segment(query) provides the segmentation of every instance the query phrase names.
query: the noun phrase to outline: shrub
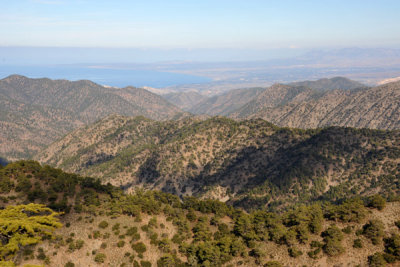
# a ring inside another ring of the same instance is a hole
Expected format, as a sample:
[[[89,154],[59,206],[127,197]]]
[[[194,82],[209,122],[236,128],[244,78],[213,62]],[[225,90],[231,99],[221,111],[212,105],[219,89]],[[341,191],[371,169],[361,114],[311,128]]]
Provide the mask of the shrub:
[[[75,246],[77,250],[78,248],[78,250],[82,248],[84,244],[84,241],[79,239],[79,240],[76,241]]]
[[[368,257],[368,262],[370,267],[382,267],[386,266],[386,262],[382,253],[377,252],[377,253],[374,254]]]
[[[385,249],[386,253],[387,253],[394,256],[398,259],[400,259],[400,235],[396,234],[393,234],[390,238],[386,238],[384,239],[385,243]]]
[[[164,254],[157,262],[157,267],[172,267],[179,266],[181,263],[181,261],[173,255],[169,254]]]
[[[303,253],[303,252],[295,248],[289,248],[288,250],[289,256],[296,258],[297,257],[302,255]]]
[[[348,226],[344,228],[343,227],[342,232],[346,234],[350,234],[352,231],[352,230],[351,226]]]
[[[117,247],[121,248],[122,247],[125,245],[125,241],[124,240],[120,240],[117,244]]]
[[[115,231],[119,230],[120,226],[120,223],[117,223],[112,226],[112,231]]]
[[[70,242],[68,248],[69,251],[72,252],[76,249],[75,243],[74,242]]]
[[[312,241],[310,244],[311,247],[314,248],[322,248],[323,246],[323,244],[321,242],[317,241]]]
[[[132,236],[137,233],[138,229],[137,227],[130,227],[128,230],[127,228],[126,235],[131,236]]]
[[[341,230],[336,226],[330,226],[327,230],[322,233],[322,237],[323,237],[325,243],[323,247],[324,252],[329,256],[335,256],[339,255],[345,251],[341,244],[341,240],[343,239],[343,234]]]
[[[195,211],[194,211],[191,207],[186,215],[186,217],[189,221],[194,222],[197,218]]]
[[[63,266],[66,267],[75,267],[75,264],[69,261],[70,262],[68,262]]]
[[[95,239],[99,238],[101,234],[100,233],[99,231],[94,231],[93,234],[93,238]]]
[[[148,261],[141,261],[140,264],[142,267],[151,267],[152,266],[150,262]]]
[[[330,240],[327,240],[323,248],[325,253],[329,256],[336,256],[342,254],[345,250],[342,246],[340,242],[336,240],[328,239]]]
[[[321,252],[321,248],[319,246],[318,248],[314,249],[316,250],[310,251],[307,253],[310,258],[315,259],[317,258],[319,253]]]
[[[361,239],[355,239],[353,242],[353,247],[356,248],[363,248],[362,242]]]
[[[43,248],[39,248],[38,250],[39,254],[37,255],[37,259],[41,260],[45,260],[46,256],[44,252]]]
[[[107,224],[109,223],[105,221],[101,221],[98,226],[99,228],[103,229],[107,228],[109,224]]]
[[[138,253],[139,254],[143,254],[147,249],[144,243],[140,242],[137,243],[133,244],[132,245],[132,249]]]
[[[375,208],[381,211],[382,210],[385,208],[386,204],[386,200],[381,196],[377,194],[368,198],[367,202],[367,206],[370,207]]]
[[[104,263],[105,259],[106,259],[106,255],[102,253],[98,253],[98,255],[97,253],[94,259],[95,262],[100,263]]]
[[[327,210],[325,215],[328,219],[333,220],[340,220],[344,222],[359,222],[366,217],[366,210],[363,201],[357,198],[355,199],[347,200],[340,205],[338,206],[329,206]]]
[[[379,244],[384,234],[384,227],[383,223],[379,220],[372,220],[363,226],[363,235],[364,235],[371,240],[374,245],[375,245]]]
[[[270,261],[268,262],[263,266],[268,267],[282,267],[281,263],[277,261]]]

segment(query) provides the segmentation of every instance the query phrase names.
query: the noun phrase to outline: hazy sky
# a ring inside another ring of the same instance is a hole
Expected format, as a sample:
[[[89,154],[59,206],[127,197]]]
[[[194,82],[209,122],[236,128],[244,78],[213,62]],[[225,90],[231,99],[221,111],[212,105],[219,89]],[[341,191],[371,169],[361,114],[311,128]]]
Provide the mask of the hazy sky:
[[[115,0],[111,1],[67,0],[2,0],[0,10],[0,46],[104,47],[160,48],[164,49],[179,48],[191,49],[202,48],[260,49],[285,48],[341,47],[350,46],[368,47],[375,46],[398,46],[400,42],[400,0],[220,0]]]

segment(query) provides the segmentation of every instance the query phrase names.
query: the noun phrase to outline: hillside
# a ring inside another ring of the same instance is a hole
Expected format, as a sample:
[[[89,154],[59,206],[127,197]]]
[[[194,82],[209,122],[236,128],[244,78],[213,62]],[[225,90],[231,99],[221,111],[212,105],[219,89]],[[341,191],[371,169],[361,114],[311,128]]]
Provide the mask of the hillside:
[[[333,127],[324,129],[306,130],[280,128],[262,120],[247,120],[239,122],[229,119],[216,117],[205,120],[190,118],[177,121],[156,122],[142,117],[131,118],[119,116],[110,116],[90,126],[76,130],[50,146],[35,157],[39,161],[68,171],[101,178],[103,182],[109,182],[130,192],[139,186],[149,189],[158,189],[180,195],[191,195],[216,198],[245,208],[266,207],[272,209],[299,201],[310,201],[320,199],[336,200],[354,195],[367,195],[378,192],[388,196],[397,193],[400,189],[394,181],[399,178],[400,138],[400,131],[387,131]]]
[[[348,90],[366,87],[366,86],[361,83],[349,79],[344,77],[334,77],[332,78],[325,78],[314,81],[303,81],[290,83],[289,85],[294,86],[302,86],[310,88],[314,90],[322,91],[331,90],[337,89]]]
[[[190,109],[198,104],[204,100],[208,98],[208,97],[193,91],[189,91],[185,92],[181,92],[169,93],[161,96],[171,103],[180,108],[183,110],[189,111]]]
[[[339,126],[378,129],[400,129],[400,82],[395,82],[376,87],[350,90],[330,90],[322,92],[302,87],[296,87],[285,85],[275,85],[267,89],[255,99],[249,102],[241,108],[229,115],[234,118],[262,118],[280,126],[300,128],[311,128],[331,126]]]
[[[0,235],[2,242],[0,249],[0,265],[39,266],[57,266],[72,267],[105,266],[171,267],[176,266],[259,266],[275,267],[292,266],[385,266],[387,262],[395,265],[399,263],[400,240],[398,215],[400,211],[400,203],[393,197],[389,203],[378,194],[364,199],[349,199],[338,205],[314,203],[308,206],[300,205],[286,212],[274,213],[258,210],[247,213],[217,201],[188,198],[181,200],[175,196],[155,191],[139,192],[127,196],[115,187],[101,185],[95,178],[85,178],[30,161],[19,161],[0,168]]]
[[[142,115],[154,119],[171,119],[182,114],[180,110],[159,96],[143,89],[130,87],[120,89],[116,88],[106,88],[89,81],[79,81],[73,82],[65,80],[32,79],[22,76],[14,75],[0,80],[0,154],[10,159],[27,158],[47,145],[74,129],[97,120],[111,114],[118,114],[130,116]]]
[[[271,91],[277,89],[275,85],[271,88],[257,88],[239,89],[231,90],[222,94],[210,97],[201,96],[193,92],[185,92],[169,94],[162,96],[172,103],[181,108],[194,114],[205,114],[213,116],[219,115],[226,116],[241,108],[249,102],[252,101],[257,101],[258,96],[265,91],[267,90],[268,99],[272,104],[279,100],[279,95],[271,95]],[[315,81],[306,81],[290,83],[288,86],[293,87],[298,87],[309,88],[315,91],[327,91],[337,89],[347,90],[366,87],[363,84],[343,77],[336,77],[332,78],[326,78]],[[280,101],[277,105],[281,104]],[[267,97],[263,97],[265,100]]]
[[[220,95],[215,96],[204,99],[188,109],[186,110],[194,114],[205,114],[213,116],[218,115],[225,116],[229,114],[237,109],[241,107],[251,100],[256,98],[264,89],[262,88],[251,88],[247,89],[237,89],[229,91]]]

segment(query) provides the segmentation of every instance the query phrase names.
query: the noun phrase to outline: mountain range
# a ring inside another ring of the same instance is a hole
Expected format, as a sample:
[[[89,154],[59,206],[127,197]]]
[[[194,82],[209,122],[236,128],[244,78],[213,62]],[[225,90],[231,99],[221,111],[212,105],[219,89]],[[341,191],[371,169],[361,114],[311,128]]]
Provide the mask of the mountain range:
[[[355,81],[340,77],[328,79],[322,79],[315,81],[307,81],[288,84],[275,84],[270,87],[233,90],[223,94],[200,100],[197,104],[188,109],[187,105],[175,102],[170,98],[172,102],[192,113],[197,114],[217,115],[226,116],[237,119],[261,118],[283,127],[292,127],[305,129],[332,126],[339,126],[378,129],[400,129],[400,82],[394,82],[374,87],[368,87]]]
[[[395,82],[375,87],[367,88],[361,88],[349,90],[329,90],[322,92],[313,90],[306,87],[295,87],[284,85],[276,85],[269,88],[255,99],[249,102],[241,108],[229,115],[234,118],[262,118],[267,120],[280,126],[302,128],[311,128],[331,126],[339,126],[378,129],[400,129],[400,82]]]
[[[121,88],[104,87],[89,81],[34,79],[14,75],[0,80],[0,266],[133,266],[137,267],[236,266],[378,266],[397,265],[400,261],[400,183],[399,81],[370,88],[344,78],[336,78],[274,85],[267,88],[238,89],[218,96],[205,97],[194,92],[164,96],[184,109],[205,116],[192,116],[161,97],[143,89],[131,87]],[[26,156],[35,160],[13,161]]]
[[[70,82],[66,80],[32,79],[16,74],[0,80],[0,154],[11,160],[23,158],[27,158],[72,130],[114,113],[129,116],[143,115],[155,119],[170,119],[182,116],[182,111],[159,96],[143,89],[131,87],[121,88],[108,88],[86,80]]]
[[[369,194],[373,192],[379,192],[384,195],[396,194],[400,189],[394,181],[399,177],[400,132],[335,127],[306,130],[282,128],[260,119],[239,121],[216,117],[204,120],[188,118],[177,121],[155,121],[141,117],[133,118],[113,115],[84,128],[79,129],[67,135],[34,157],[40,162],[84,175],[100,177],[104,183],[109,182],[130,192],[139,187],[161,190],[180,195],[191,195],[222,200],[244,208],[284,206],[299,201],[323,199],[335,201],[346,196]]]

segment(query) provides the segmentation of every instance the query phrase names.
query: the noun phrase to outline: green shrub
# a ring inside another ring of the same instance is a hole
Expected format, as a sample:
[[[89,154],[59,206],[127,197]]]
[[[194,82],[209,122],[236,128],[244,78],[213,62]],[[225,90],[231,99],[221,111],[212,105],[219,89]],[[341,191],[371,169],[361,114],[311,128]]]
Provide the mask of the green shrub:
[[[380,243],[384,234],[384,227],[383,223],[379,220],[375,219],[370,221],[363,226],[363,235],[370,239],[374,245],[376,245]]]
[[[321,242],[317,241],[312,241],[310,244],[311,247],[314,248],[322,248],[323,246],[323,244]]]
[[[112,226],[112,231],[115,231],[119,230],[120,226],[120,223],[117,223]]]
[[[346,234],[350,234],[352,231],[352,227],[350,226],[348,226],[344,228],[343,227],[342,232]]]
[[[120,240],[117,244],[117,247],[121,248],[122,247],[125,245],[125,241],[124,240]]]
[[[370,267],[382,267],[386,266],[386,261],[382,253],[376,252],[376,253],[368,257],[368,262]]]
[[[174,255],[168,254],[164,254],[157,262],[157,267],[171,267],[180,266],[180,265],[184,266],[180,260]]]
[[[328,219],[333,220],[339,220],[345,222],[360,222],[365,218],[366,214],[366,209],[362,200],[358,198],[354,199],[352,199],[344,201],[341,205],[335,206],[328,206],[325,215]]]
[[[385,245],[385,252],[396,257],[398,259],[400,259],[400,235],[396,234],[393,234],[390,238],[386,238],[384,239]]]
[[[98,231],[94,231],[93,234],[93,238],[96,239],[100,237],[101,233]]]
[[[361,239],[355,239],[353,242],[353,247],[356,248],[363,248],[362,242]]]
[[[125,235],[132,236],[138,232],[138,228],[136,227],[131,227],[129,228],[128,228]]]
[[[140,263],[141,267],[150,267],[153,265],[148,261],[141,261]]]
[[[46,256],[44,252],[43,248],[39,248],[38,251],[37,259],[41,260],[45,260]]]
[[[69,261],[70,262],[68,262],[63,266],[66,267],[75,267],[75,264]]]
[[[313,259],[317,259],[318,258],[318,254],[322,251],[321,247],[318,247],[314,250],[310,251],[307,253],[309,257]]]
[[[370,207],[375,208],[381,211],[382,210],[385,208],[386,204],[386,200],[381,196],[377,194],[368,198],[367,202],[367,206]]]
[[[106,258],[106,255],[102,253],[97,253],[94,259],[94,261],[97,263],[104,263]]]
[[[290,256],[295,258],[300,256],[303,255],[303,252],[295,248],[289,248],[288,250],[289,256]]]
[[[336,226],[330,226],[327,230],[322,233],[322,237],[323,237],[325,243],[323,247],[324,252],[329,256],[336,256],[341,254],[345,251],[344,247],[340,244],[343,238],[343,234],[341,230]]]
[[[98,226],[99,228],[103,229],[107,228],[109,224],[107,224],[109,223],[105,221],[101,221]]]
[[[270,261],[268,262],[263,266],[268,267],[282,267],[282,264],[280,262],[276,261]]]
[[[142,253],[146,252],[147,249],[144,243],[140,242],[137,243],[133,244],[132,245],[132,249],[138,253],[139,254],[144,254]]]

